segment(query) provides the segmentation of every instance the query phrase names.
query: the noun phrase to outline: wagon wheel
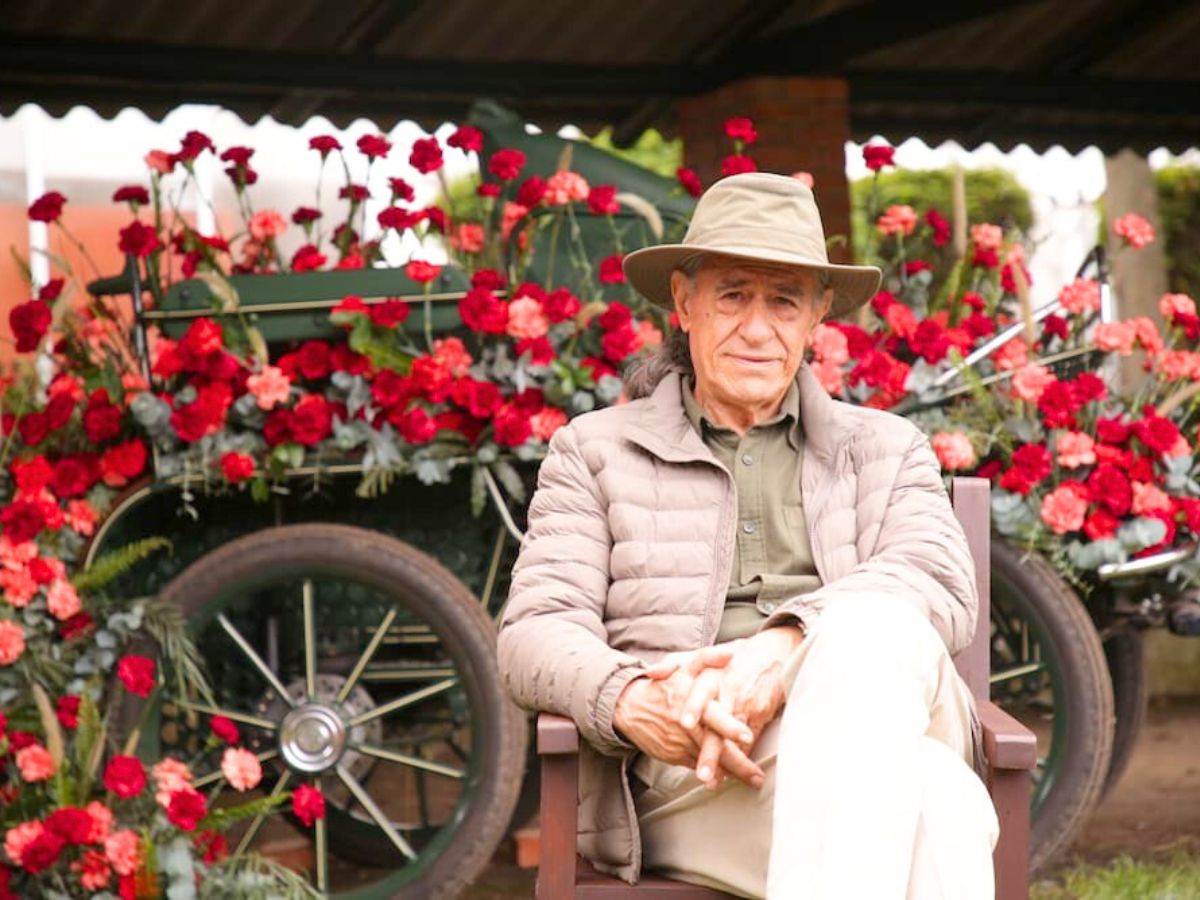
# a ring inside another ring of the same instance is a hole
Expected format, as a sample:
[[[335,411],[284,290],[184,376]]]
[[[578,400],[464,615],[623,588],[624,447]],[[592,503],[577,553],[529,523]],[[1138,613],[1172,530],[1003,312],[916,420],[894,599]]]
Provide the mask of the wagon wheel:
[[[285,792],[303,783],[318,785],[326,796],[327,817],[308,830],[293,822],[311,843],[311,855],[301,859],[314,885],[326,893],[420,898],[453,897],[485,867],[508,824],[521,783],[527,723],[502,689],[495,656],[494,626],[469,590],[435,561],[398,540],[363,529],[339,525],[307,524],[273,528],[238,539],[199,559],[167,585],[161,597],[181,606],[208,668],[216,705],[168,695],[161,706],[157,730],[166,749],[195,762],[196,786],[209,789],[215,806],[231,796],[216,765],[219,752],[203,753],[211,715],[222,714],[238,723],[245,745],[257,752],[264,769],[263,792]],[[229,834],[235,851],[297,841],[284,818],[252,819]]]
[[[1114,706],[1113,691],[1099,634],[1080,599],[1040,555],[1026,555],[1001,540],[993,540],[991,547],[991,699],[1036,733],[1039,742],[1032,800],[1031,866],[1036,870],[1068,845],[1097,803],[1108,774],[1114,735]]]

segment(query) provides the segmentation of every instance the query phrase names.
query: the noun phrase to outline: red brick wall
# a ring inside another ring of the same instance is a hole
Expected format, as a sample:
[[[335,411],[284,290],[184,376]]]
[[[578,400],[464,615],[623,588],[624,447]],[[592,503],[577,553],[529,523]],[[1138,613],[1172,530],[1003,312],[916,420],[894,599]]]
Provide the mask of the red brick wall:
[[[720,175],[720,160],[731,152],[731,142],[724,135],[722,124],[728,117],[749,116],[754,122],[760,138],[749,150],[761,170],[787,174],[802,170],[811,172],[827,238],[837,235],[850,236],[849,188],[845,175],[845,143],[849,138],[848,90],[845,80],[834,78],[758,77],[732,83],[710,93],[681,101],[677,109],[679,133],[683,137],[686,163],[695,168],[706,185]],[[848,242],[829,248],[831,260],[849,262]]]

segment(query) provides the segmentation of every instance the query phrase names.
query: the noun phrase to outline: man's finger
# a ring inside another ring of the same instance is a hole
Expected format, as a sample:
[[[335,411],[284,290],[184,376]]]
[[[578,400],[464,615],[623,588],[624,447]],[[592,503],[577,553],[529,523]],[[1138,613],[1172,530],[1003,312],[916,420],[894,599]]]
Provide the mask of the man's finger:
[[[707,728],[725,738],[736,742],[748,750],[752,747],[754,739],[753,732],[745,721],[734,715],[728,706],[721,702],[710,702],[703,708],[702,722]]]
[[[653,680],[663,680],[669,677],[679,669],[680,665],[680,660],[676,657],[667,657],[648,667],[644,672],[645,675]]]
[[[720,766],[729,774],[756,789],[761,788],[765,780],[765,772],[744,753],[738,745],[731,741],[725,739],[722,743],[722,750],[719,760]]]
[[[723,751],[723,738],[718,734],[708,730],[701,741],[695,768],[697,778],[710,789],[715,789],[720,783],[720,769],[719,764]]]
[[[709,703],[716,698],[720,690],[720,678],[717,672],[710,670],[704,670],[696,677],[685,701],[680,711],[679,722],[686,730],[695,728]]]
[[[689,654],[683,665],[684,670],[693,677],[697,677],[704,669],[715,668],[722,668],[728,664],[732,658],[734,652],[728,644],[722,644],[702,648]]]

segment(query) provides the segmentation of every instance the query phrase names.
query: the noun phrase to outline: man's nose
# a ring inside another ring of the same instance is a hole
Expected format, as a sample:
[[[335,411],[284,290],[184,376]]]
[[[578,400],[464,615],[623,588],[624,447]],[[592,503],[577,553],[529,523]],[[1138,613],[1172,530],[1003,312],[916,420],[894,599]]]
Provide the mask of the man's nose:
[[[763,298],[757,297],[747,304],[739,329],[745,339],[754,342],[762,342],[770,339],[773,334],[767,304]]]

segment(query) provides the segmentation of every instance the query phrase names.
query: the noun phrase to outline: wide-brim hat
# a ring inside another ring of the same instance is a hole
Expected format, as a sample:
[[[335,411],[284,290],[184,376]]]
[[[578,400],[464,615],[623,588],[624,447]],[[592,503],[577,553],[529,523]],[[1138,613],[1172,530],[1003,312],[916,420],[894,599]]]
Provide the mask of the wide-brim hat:
[[[624,260],[624,271],[629,282],[648,299],[668,309],[674,308],[670,285],[672,272],[687,258],[698,253],[710,253],[750,260],[826,270],[834,296],[829,316],[838,317],[858,308],[878,291],[882,272],[874,266],[842,265],[829,263],[823,227],[811,188],[795,177],[756,172],[729,176],[713,184],[699,200],[682,243],[652,246],[629,253]]]

